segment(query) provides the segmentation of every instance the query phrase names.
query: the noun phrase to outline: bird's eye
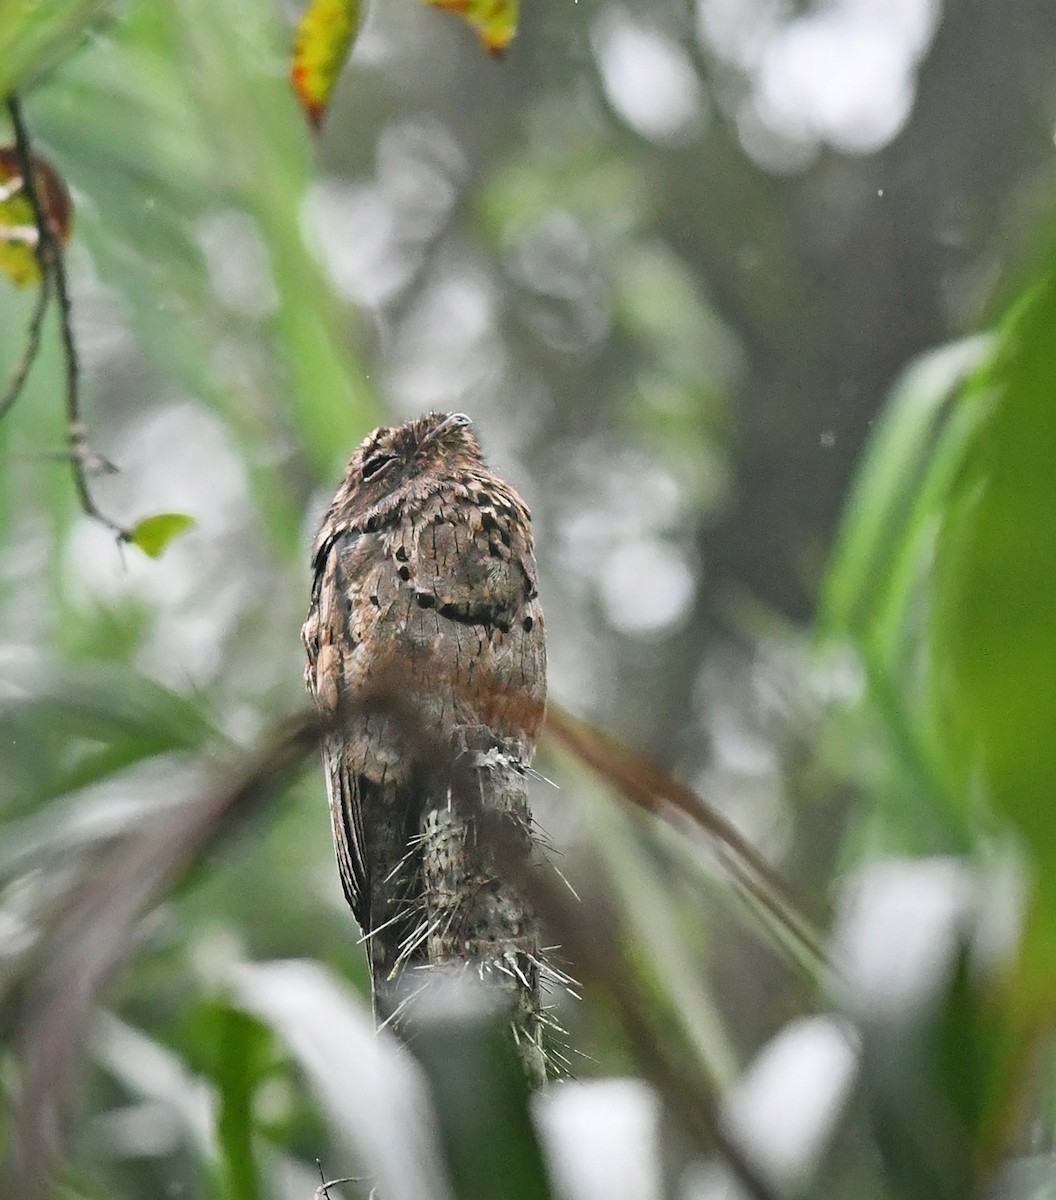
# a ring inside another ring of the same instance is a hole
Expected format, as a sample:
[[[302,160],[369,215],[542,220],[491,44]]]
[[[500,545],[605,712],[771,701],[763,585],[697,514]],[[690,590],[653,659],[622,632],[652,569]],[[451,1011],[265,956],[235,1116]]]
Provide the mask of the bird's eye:
[[[385,450],[377,449],[367,456],[362,465],[361,472],[363,479],[370,479],[386,468],[393,460],[393,455]]]

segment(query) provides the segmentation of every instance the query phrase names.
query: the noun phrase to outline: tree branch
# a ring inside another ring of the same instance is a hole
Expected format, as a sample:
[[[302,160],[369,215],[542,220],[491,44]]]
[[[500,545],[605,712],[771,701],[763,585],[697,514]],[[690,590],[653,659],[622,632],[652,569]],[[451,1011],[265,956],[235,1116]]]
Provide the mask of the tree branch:
[[[36,301],[27,331],[26,340],[22,355],[13,372],[7,387],[0,398],[0,419],[2,419],[13,406],[22,392],[30,371],[39,353],[43,323],[51,296],[51,275],[42,270]]]
[[[88,483],[87,463],[91,455],[80,410],[79,361],[72,326],[72,311],[62,246],[43,203],[35,175],[31,142],[17,96],[13,94],[7,97],[7,107],[13,130],[24,194],[32,212],[38,238],[36,253],[41,273],[41,294],[46,297],[51,279],[58,301],[65,372],[65,401],[67,432],[74,484],[82,510],[109,529],[121,543],[131,541],[131,531],[116,522],[101,511],[94,501]],[[36,346],[27,345],[27,352],[16,371],[15,397],[20,391],[36,352]],[[31,342],[35,328],[37,346],[43,314],[42,310],[31,326]],[[47,303],[47,298],[38,302],[38,308]],[[0,416],[7,410],[0,406]]]

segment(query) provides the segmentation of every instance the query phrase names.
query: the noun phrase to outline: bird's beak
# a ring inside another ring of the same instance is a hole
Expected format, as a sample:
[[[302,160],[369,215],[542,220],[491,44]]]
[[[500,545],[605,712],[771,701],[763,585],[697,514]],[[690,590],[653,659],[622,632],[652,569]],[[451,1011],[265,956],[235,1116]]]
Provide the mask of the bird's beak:
[[[449,415],[434,429],[433,436],[436,437],[451,429],[466,428],[470,427],[472,424],[471,418],[463,413],[454,413]]]

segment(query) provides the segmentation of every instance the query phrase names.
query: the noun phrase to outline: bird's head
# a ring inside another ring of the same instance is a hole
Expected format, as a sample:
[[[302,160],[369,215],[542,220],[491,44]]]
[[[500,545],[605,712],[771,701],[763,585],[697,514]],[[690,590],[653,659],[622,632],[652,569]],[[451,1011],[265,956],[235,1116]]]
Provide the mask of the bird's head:
[[[352,455],[346,474],[346,482],[364,486],[364,490],[391,491],[402,482],[427,471],[449,471],[480,464],[481,458],[480,447],[472,431],[470,418],[463,413],[447,414],[431,413],[396,427],[380,427],[368,436]]]
[[[372,432],[353,453],[328,517],[342,524],[371,511],[380,512],[429,492],[440,480],[482,467],[481,449],[473,433],[471,419],[462,413],[444,414],[431,413],[395,427],[381,427]]]

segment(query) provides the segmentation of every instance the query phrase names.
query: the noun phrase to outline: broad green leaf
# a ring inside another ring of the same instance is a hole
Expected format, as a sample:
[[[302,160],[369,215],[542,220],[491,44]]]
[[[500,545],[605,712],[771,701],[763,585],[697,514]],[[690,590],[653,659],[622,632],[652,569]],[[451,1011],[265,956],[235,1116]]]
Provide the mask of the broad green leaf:
[[[990,400],[976,433],[938,542],[934,613],[930,629],[934,690],[944,751],[951,762],[964,763],[966,803],[980,787],[995,810],[1018,829],[1033,856],[1037,889],[1030,929],[1034,1001],[1051,1011],[1056,1003],[1050,960],[1056,943],[1056,521],[1056,275],[1049,274],[1004,324],[998,352],[986,378]]]
[[[1056,543],[1052,520],[1056,509],[1056,362],[1051,333],[1056,316],[1056,275],[1048,274],[1003,323],[994,360],[979,382],[986,387],[983,417],[973,435],[937,543],[933,610],[927,645],[937,737],[947,761],[961,778],[960,799],[966,811],[974,812],[982,799],[1019,832],[1029,852],[1032,890],[1018,959],[1001,991],[1003,1087],[990,1096],[986,1117],[989,1154],[996,1153],[1019,1114],[1014,1110],[1031,1062],[1026,1050],[1056,1010],[1052,965],[1056,957],[1056,658]]]
[[[262,1195],[261,1181],[253,1147],[255,1128],[254,1100],[257,1092],[266,1079],[275,1060],[274,1038],[267,1026],[239,1009],[219,1002],[205,1005],[199,1019],[211,1036],[212,1053],[209,1072],[217,1086],[219,1102],[217,1129],[224,1180],[224,1195],[232,1200],[255,1200]]]
[[[462,16],[477,34],[485,48],[492,53],[500,53],[506,49],[516,32],[517,27],[519,0],[426,0],[433,6]]]
[[[291,68],[291,81],[297,96],[314,126],[319,128],[338,76],[350,52],[364,14],[363,0],[312,0],[297,29]]]
[[[138,547],[151,558],[158,558],[175,538],[195,527],[196,521],[188,514],[172,513],[153,515],[138,522],[129,533],[127,540]]]
[[[922,836],[927,845],[933,816],[945,816],[945,837],[963,838],[963,812],[954,799],[959,782],[951,774],[954,762],[938,750],[936,720],[926,682],[928,669],[923,643],[935,555],[935,540],[972,438],[987,410],[975,380],[993,345],[992,339],[976,336],[924,355],[908,368],[892,393],[868,445],[848,503],[823,590],[819,626],[822,635],[846,639],[856,651],[866,676],[870,709],[884,733],[894,780],[889,797],[901,810],[894,818],[901,835]]]
[[[112,0],[0,0],[0,96],[20,91],[75,52],[112,6]]]
[[[850,497],[825,582],[822,603],[822,627],[870,639],[875,634],[881,613],[893,592],[905,600],[898,579],[894,566],[916,556],[918,527],[928,514],[920,510],[921,495],[937,490],[926,485],[936,472],[936,449],[951,416],[950,403],[970,373],[979,366],[991,343],[987,338],[971,338],[927,354],[910,366],[897,384],[870,439]],[[930,495],[932,515],[943,497]]]
[[[442,977],[438,975],[409,1011],[414,1051],[428,1078],[453,1191],[459,1200],[487,1200],[499,1193],[507,1200],[549,1200],[552,1193],[529,1111],[529,1088],[503,1013],[488,1002],[492,999],[469,978]]]

